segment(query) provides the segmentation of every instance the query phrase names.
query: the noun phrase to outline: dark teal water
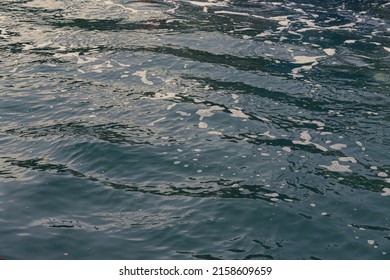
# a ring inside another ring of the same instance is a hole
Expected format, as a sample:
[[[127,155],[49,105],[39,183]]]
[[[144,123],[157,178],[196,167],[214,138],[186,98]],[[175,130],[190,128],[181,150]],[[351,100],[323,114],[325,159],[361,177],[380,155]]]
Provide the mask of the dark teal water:
[[[2,0],[0,7],[0,256],[7,259],[390,259],[390,1],[212,1],[208,2],[161,0],[150,1],[36,0]]]

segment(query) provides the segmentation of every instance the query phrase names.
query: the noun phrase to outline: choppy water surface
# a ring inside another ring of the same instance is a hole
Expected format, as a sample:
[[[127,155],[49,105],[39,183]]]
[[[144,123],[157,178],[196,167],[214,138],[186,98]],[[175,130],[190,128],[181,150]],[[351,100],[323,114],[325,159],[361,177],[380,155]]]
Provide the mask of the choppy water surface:
[[[102,0],[1,0],[0,13],[0,256],[9,259],[390,259],[390,1],[216,1],[154,0],[150,1]]]

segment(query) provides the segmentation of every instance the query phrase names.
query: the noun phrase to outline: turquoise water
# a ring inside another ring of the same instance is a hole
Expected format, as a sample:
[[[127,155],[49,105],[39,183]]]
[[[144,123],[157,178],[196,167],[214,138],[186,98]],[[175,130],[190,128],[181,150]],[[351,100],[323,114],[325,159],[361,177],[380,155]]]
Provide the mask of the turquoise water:
[[[390,259],[390,1],[188,1],[158,0],[154,1],[32,0],[2,0],[0,7],[0,256],[6,259]]]

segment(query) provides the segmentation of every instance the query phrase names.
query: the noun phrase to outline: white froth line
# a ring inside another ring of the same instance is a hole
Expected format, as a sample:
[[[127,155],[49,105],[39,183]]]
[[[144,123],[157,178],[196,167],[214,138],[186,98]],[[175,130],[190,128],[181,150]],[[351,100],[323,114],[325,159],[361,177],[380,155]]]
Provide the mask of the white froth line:
[[[208,131],[207,133],[211,135],[223,135],[223,133],[219,131]]]
[[[132,8],[125,7],[124,5],[118,4],[111,1],[105,1],[104,3],[107,5],[117,6],[129,11],[131,11],[133,13],[138,13],[138,11]]]
[[[317,59],[322,57],[324,56],[295,56],[293,57],[294,61],[293,64],[303,64],[312,63],[311,67],[312,66],[315,66],[312,64],[318,63]]]
[[[148,126],[152,126],[156,123],[162,121],[166,119],[166,117],[162,117],[162,118],[156,120],[148,124]]]
[[[221,10],[223,11],[216,11],[213,13],[218,14],[227,14],[236,15],[247,16],[251,16],[250,14],[246,13],[237,12],[229,11]]]
[[[196,6],[204,7],[217,6],[222,7],[226,7],[227,5],[227,3],[225,1],[221,2],[208,2],[192,1],[188,1],[188,3],[189,3]]]

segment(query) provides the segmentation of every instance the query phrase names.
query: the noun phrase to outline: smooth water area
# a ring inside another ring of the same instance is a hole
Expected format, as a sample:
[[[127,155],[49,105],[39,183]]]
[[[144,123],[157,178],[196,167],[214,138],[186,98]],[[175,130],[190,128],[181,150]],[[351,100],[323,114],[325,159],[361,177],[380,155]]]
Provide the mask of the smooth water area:
[[[0,6],[0,257],[7,259],[390,259],[390,1],[340,1],[180,0],[67,0],[2,0]]]

